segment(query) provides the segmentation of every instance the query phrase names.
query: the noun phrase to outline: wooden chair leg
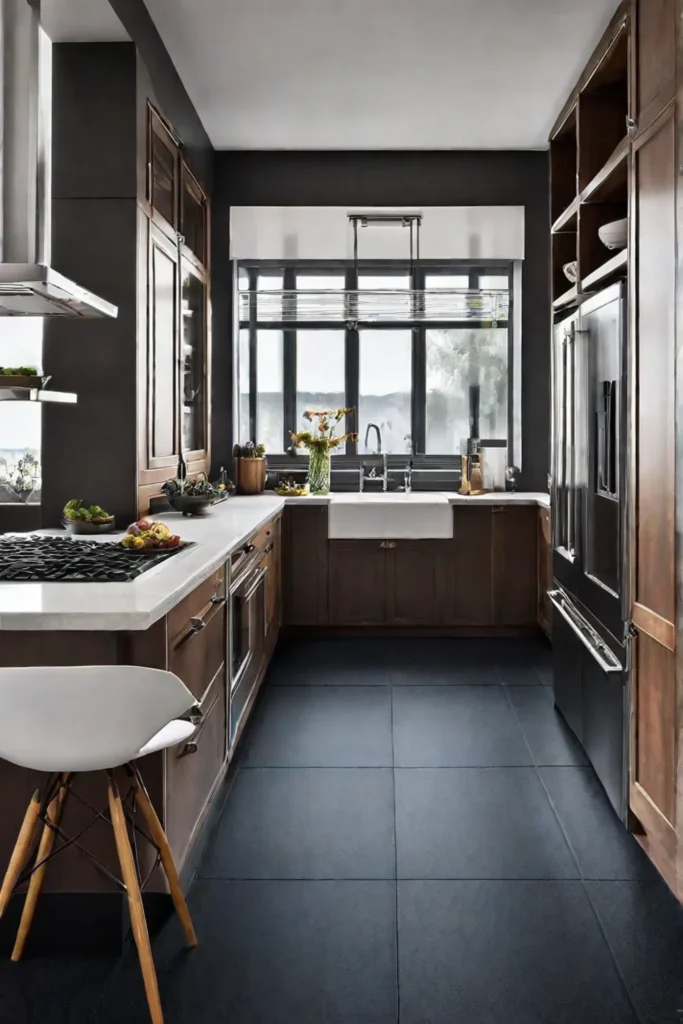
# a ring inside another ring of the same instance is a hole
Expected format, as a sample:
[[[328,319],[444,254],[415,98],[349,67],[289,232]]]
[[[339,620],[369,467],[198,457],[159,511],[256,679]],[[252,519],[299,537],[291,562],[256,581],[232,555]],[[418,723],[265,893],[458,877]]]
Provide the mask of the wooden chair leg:
[[[40,794],[36,790],[29,804],[0,890],[0,917],[2,917],[13,891],[30,853],[39,823],[39,814],[41,805]]]
[[[123,880],[126,887],[132,928],[137,948],[152,1024],[163,1024],[163,1014],[161,1005],[156,972],[153,960],[145,914],[124,812],[118,788],[112,774],[109,777],[108,797],[110,813]]]
[[[47,868],[47,863],[40,864],[43,859],[49,856],[55,840],[55,832],[45,823],[36,858],[36,863],[41,865],[31,875],[15,943],[11,956],[12,961],[16,962],[21,959],[30,930]],[[63,776],[59,790],[47,808],[46,815],[49,821],[58,827],[61,822],[71,785],[71,776]]]
[[[152,804],[137,766],[131,765],[135,782],[137,803],[148,827],[152,839],[159,849],[161,862],[165,872],[174,906],[182,927],[187,942],[190,947],[196,946],[198,941],[192,921],[181,886],[177,870],[168,839]]]

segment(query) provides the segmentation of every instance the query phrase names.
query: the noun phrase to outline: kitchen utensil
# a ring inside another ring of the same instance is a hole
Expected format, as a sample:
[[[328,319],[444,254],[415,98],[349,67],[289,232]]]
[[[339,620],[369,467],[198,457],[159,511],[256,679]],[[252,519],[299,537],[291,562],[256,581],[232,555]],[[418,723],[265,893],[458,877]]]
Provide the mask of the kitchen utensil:
[[[598,235],[602,243],[610,250],[627,248],[628,240],[628,219],[620,219],[604,225],[598,229]]]

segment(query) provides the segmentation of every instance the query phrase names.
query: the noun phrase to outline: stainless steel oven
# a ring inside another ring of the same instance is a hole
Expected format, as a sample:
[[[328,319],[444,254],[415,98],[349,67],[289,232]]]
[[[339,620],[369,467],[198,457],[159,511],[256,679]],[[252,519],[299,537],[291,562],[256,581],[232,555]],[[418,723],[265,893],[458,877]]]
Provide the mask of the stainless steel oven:
[[[243,715],[254,689],[265,653],[265,640],[267,624],[266,585],[268,566],[261,551],[254,555],[245,549],[246,557],[240,557],[237,563],[238,569],[232,579],[230,589],[230,617],[229,621],[230,637],[230,743],[232,747]]]

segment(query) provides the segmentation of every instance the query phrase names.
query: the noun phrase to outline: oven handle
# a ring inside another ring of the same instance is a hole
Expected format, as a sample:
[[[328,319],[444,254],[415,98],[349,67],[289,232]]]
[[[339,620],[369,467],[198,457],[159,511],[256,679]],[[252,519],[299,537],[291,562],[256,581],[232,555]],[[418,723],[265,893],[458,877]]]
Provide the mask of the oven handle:
[[[247,592],[244,596],[244,601],[249,601],[252,597],[262,582],[268,571],[268,567],[267,565],[260,568],[252,579],[252,584]]]
[[[605,674],[615,674],[623,672],[623,668],[590,627],[586,624],[587,635],[582,631],[567,610],[565,606],[565,598],[560,590],[549,591],[547,595],[551,602],[599,665]],[[604,656],[605,651],[614,659],[610,662]]]

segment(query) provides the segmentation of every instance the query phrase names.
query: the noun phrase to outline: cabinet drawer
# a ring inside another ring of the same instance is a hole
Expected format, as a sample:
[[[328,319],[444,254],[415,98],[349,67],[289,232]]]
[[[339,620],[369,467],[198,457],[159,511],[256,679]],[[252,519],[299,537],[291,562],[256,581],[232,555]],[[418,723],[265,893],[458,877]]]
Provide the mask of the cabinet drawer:
[[[226,631],[226,605],[225,598],[219,597],[217,603],[208,605],[203,614],[188,621],[184,632],[178,636],[170,652],[169,669],[181,679],[198,700],[202,699],[212,681],[221,668],[220,678],[225,679]]]
[[[170,749],[166,752],[166,830],[178,867],[182,863],[215,784],[222,772],[226,753],[226,689],[222,672],[215,680],[203,703],[203,717],[197,729],[186,744]]]
[[[216,603],[225,597],[225,587],[226,583],[225,566],[221,566],[209,577],[169,612],[167,619],[169,644],[169,653],[177,646],[177,642],[186,632],[190,625],[190,618],[205,616],[209,606]]]

